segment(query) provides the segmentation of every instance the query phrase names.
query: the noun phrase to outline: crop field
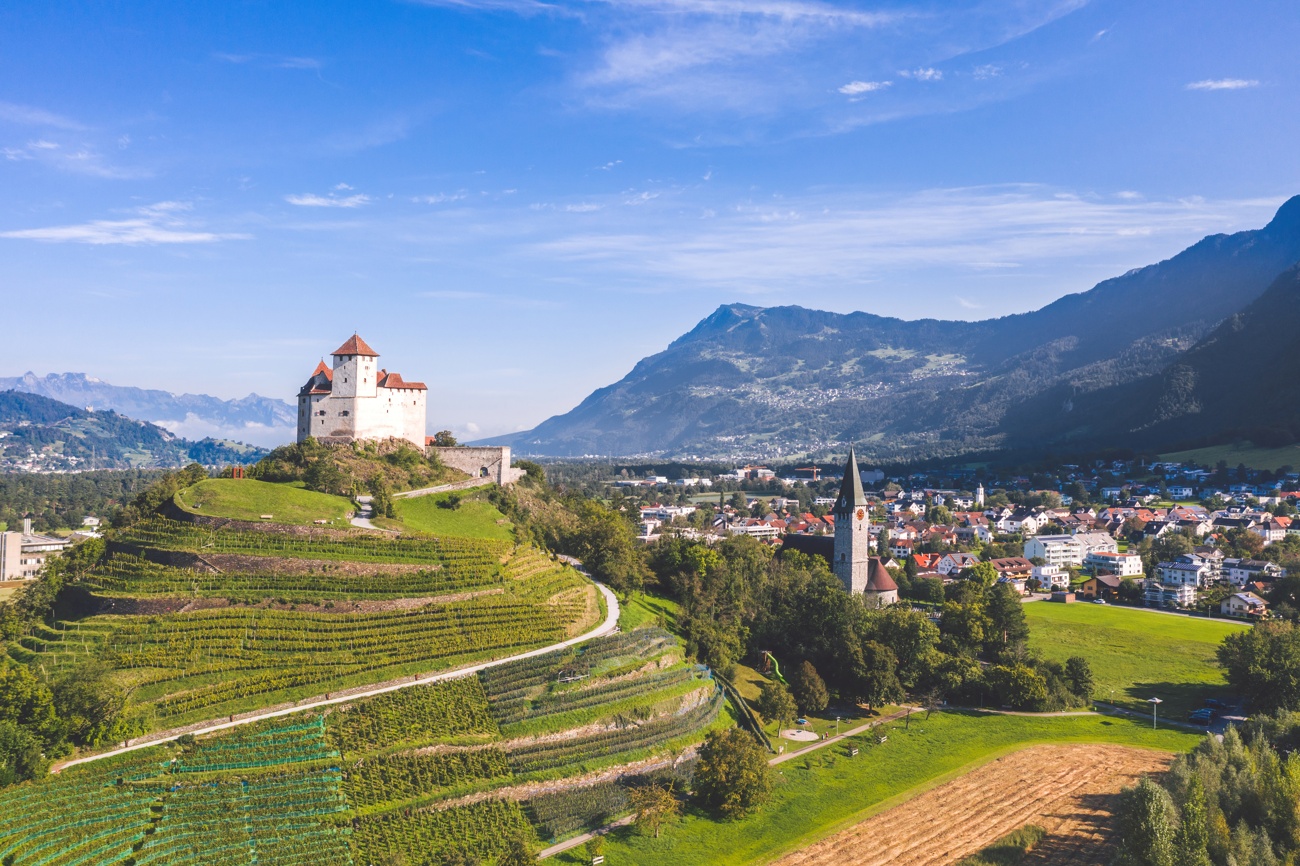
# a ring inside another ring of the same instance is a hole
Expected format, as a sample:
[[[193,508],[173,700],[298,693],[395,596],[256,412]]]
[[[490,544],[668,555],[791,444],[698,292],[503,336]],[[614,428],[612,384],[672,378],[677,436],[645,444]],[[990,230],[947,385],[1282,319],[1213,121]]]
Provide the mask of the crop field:
[[[209,479],[177,492],[174,502],[184,510],[201,515],[257,522],[269,513],[271,522],[289,525],[311,525],[320,520],[327,520],[331,526],[348,526],[347,515],[355,510],[354,504],[347,498],[317,492],[289,484],[279,484],[250,479]]]
[[[730,866],[767,861],[806,847],[991,760],[1030,745],[1091,743],[1129,746],[1173,752],[1186,751],[1197,743],[1201,736],[1173,730],[1152,731],[1148,722],[1096,716],[1027,717],[948,712],[924,720],[924,714],[915,715],[909,725],[892,722],[882,731],[888,738],[884,745],[867,735],[851,740],[862,752],[851,758],[844,747],[832,746],[780,765],[772,801],[744,819],[720,823],[693,812],[666,827],[659,840],[622,829],[608,835],[607,862],[657,866]],[[582,864],[581,852],[568,852],[556,858],[560,863]],[[948,825],[923,812],[922,819],[936,827]],[[1001,790],[1004,802],[1011,796]]]
[[[1149,712],[1148,697],[1162,698],[1161,713],[1180,719],[1207,697],[1229,697],[1226,680],[1216,661],[1215,651],[1225,636],[1250,626],[1113,606],[1037,602],[1023,605],[1030,627],[1030,647],[1050,659],[1062,661],[1073,655],[1088,658],[1096,680],[1095,699],[1109,702],[1113,690],[1115,703]]]
[[[1061,746],[1040,745],[1017,751],[984,765],[776,862],[781,866],[951,866],[1031,822],[1047,832],[1024,862],[1077,866],[1109,862],[1113,854],[1116,794],[1144,776],[1166,770],[1172,757],[1166,753],[1120,746],[1075,745]]]
[[[513,540],[513,526],[497,508],[485,500],[471,497],[464,493],[445,493],[398,499],[394,501],[396,517],[391,519],[377,519],[376,526],[438,536],[454,536],[506,541]],[[456,507],[449,507],[451,502],[457,502]]]

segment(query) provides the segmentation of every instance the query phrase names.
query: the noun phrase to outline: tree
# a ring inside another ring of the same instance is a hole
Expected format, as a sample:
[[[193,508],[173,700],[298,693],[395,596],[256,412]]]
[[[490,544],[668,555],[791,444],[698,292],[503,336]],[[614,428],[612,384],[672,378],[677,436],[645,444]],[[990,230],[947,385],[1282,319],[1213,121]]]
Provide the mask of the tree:
[[[451,430],[443,430],[436,433],[433,438],[433,445],[440,447],[456,447],[459,443]]]
[[[952,512],[944,506],[939,506],[934,506],[928,510],[927,517],[930,523],[936,525],[951,525],[953,521]]]
[[[997,665],[988,669],[986,677],[996,702],[1018,710],[1041,710],[1046,702],[1048,693],[1047,684],[1043,676],[1031,667],[1023,664]]]
[[[862,641],[860,654],[854,659],[854,665],[851,673],[850,692],[853,698],[869,707],[873,707],[902,700],[904,692],[897,675],[898,665],[897,658],[889,648],[873,640]]]
[[[1115,862],[1116,866],[1174,866],[1174,852],[1173,805],[1166,791],[1148,778],[1144,778],[1136,788],[1127,792],[1124,805],[1120,810],[1120,846]]]
[[[1086,658],[1075,656],[1067,659],[1065,667],[1065,676],[1070,692],[1085,701],[1090,701],[1094,690],[1094,677],[1089,663]]]
[[[795,701],[787,687],[779,682],[775,681],[768,681],[762,687],[756,705],[760,713],[766,720],[777,722],[778,726],[793,720],[797,712]]]
[[[740,817],[760,804],[770,796],[772,786],[771,771],[766,755],[750,734],[737,727],[711,733],[700,750],[698,764],[694,773],[695,794],[702,806],[728,818]]]
[[[991,562],[980,562],[962,572],[963,578],[974,582],[986,591],[995,585],[999,575]]]
[[[10,720],[0,720],[0,787],[6,786],[35,778],[44,772],[45,762],[41,740],[29,730]]]
[[[804,660],[793,675],[792,686],[795,699],[801,711],[805,713],[815,713],[824,710],[829,702],[829,695],[826,685],[811,662]]]
[[[1189,780],[1184,799],[1180,824],[1173,840],[1175,853],[1174,866],[1212,866],[1208,851],[1209,833],[1207,806],[1204,786],[1199,776],[1192,774]]]
[[[659,837],[662,825],[669,819],[679,814],[681,810],[681,804],[669,786],[660,784],[651,784],[629,790],[629,798],[635,815],[634,824],[643,832]]]
[[[69,739],[80,745],[96,746],[112,740],[115,726],[125,706],[127,697],[123,689],[114,682],[111,668],[102,661],[95,660],[85,662],[70,670],[56,681],[52,690],[53,704],[67,726]]]
[[[522,835],[516,834],[507,841],[505,850],[497,861],[498,866],[535,866],[537,859],[535,854],[531,851],[528,843]]]
[[[986,612],[990,622],[986,642],[993,647],[1003,648],[1026,642],[1029,637],[1029,629],[1024,610],[1024,606],[1017,591],[1008,584],[998,584],[990,591]]]
[[[1228,635],[1217,650],[1218,660],[1225,670],[1228,681],[1236,691],[1244,696],[1252,709],[1261,712],[1269,712],[1281,709],[1300,709],[1300,630],[1293,623],[1282,621],[1262,622],[1254,628]]]

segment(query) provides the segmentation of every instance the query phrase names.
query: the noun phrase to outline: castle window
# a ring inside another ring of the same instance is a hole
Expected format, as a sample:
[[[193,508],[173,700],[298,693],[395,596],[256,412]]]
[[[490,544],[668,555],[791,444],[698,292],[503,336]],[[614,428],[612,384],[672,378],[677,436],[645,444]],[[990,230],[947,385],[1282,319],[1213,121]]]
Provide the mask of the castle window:
[[[348,410],[342,410],[340,414],[341,416],[346,417],[350,414]]]

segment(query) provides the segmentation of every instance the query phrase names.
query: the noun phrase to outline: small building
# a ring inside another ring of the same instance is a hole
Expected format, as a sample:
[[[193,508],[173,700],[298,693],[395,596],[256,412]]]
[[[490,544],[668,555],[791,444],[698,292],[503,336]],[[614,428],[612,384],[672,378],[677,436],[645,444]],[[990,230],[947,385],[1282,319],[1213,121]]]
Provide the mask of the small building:
[[[1068,591],[1055,591],[1051,594],[1050,601],[1060,603],[1064,603],[1068,604],[1076,602],[1076,593]]]
[[[989,560],[999,577],[1027,578],[1031,576],[1034,566],[1029,560],[1023,557],[1008,557]]]
[[[1086,598],[1111,600],[1117,597],[1119,589],[1124,579],[1114,575],[1098,575],[1089,579],[1079,587],[1079,595]]]
[[[1195,605],[1196,599],[1196,589],[1194,585],[1184,584],[1164,584],[1157,578],[1148,578],[1144,583],[1144,603],[1149,607],[1174,608],[1189,608]]]
[[[1106,573],[1124,577],[1135,577],[1143,574],[1143,565],[1141,556],[1137,554],[1125,553],[1114,553],[1102,551],[1094,551],[1087,554],[1084,560],[1084,566],[1092,568],[1094,573]]]
[[[1267,617],[1267,603],[1263,599],[1251,592],[1239,592],[1231,595],[1222,601],[1220,606],[1222,614],[1226,616],[1261,619]]]
[[[1034,566],[1030,576],[1039,580],[1041,586],[1064,590],[1069,588],[1070,580],[1070,573],[1060,565],[1049,565]]]

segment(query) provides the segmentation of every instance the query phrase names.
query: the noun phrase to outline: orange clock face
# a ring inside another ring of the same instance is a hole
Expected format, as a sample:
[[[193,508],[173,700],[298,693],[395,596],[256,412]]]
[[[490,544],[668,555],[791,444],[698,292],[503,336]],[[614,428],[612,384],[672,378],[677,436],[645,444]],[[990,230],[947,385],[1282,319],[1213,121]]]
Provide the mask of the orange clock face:
[[[856,516],[859,521],[863,520],[865,516],[865,509],[859,508],[856,513]]]

